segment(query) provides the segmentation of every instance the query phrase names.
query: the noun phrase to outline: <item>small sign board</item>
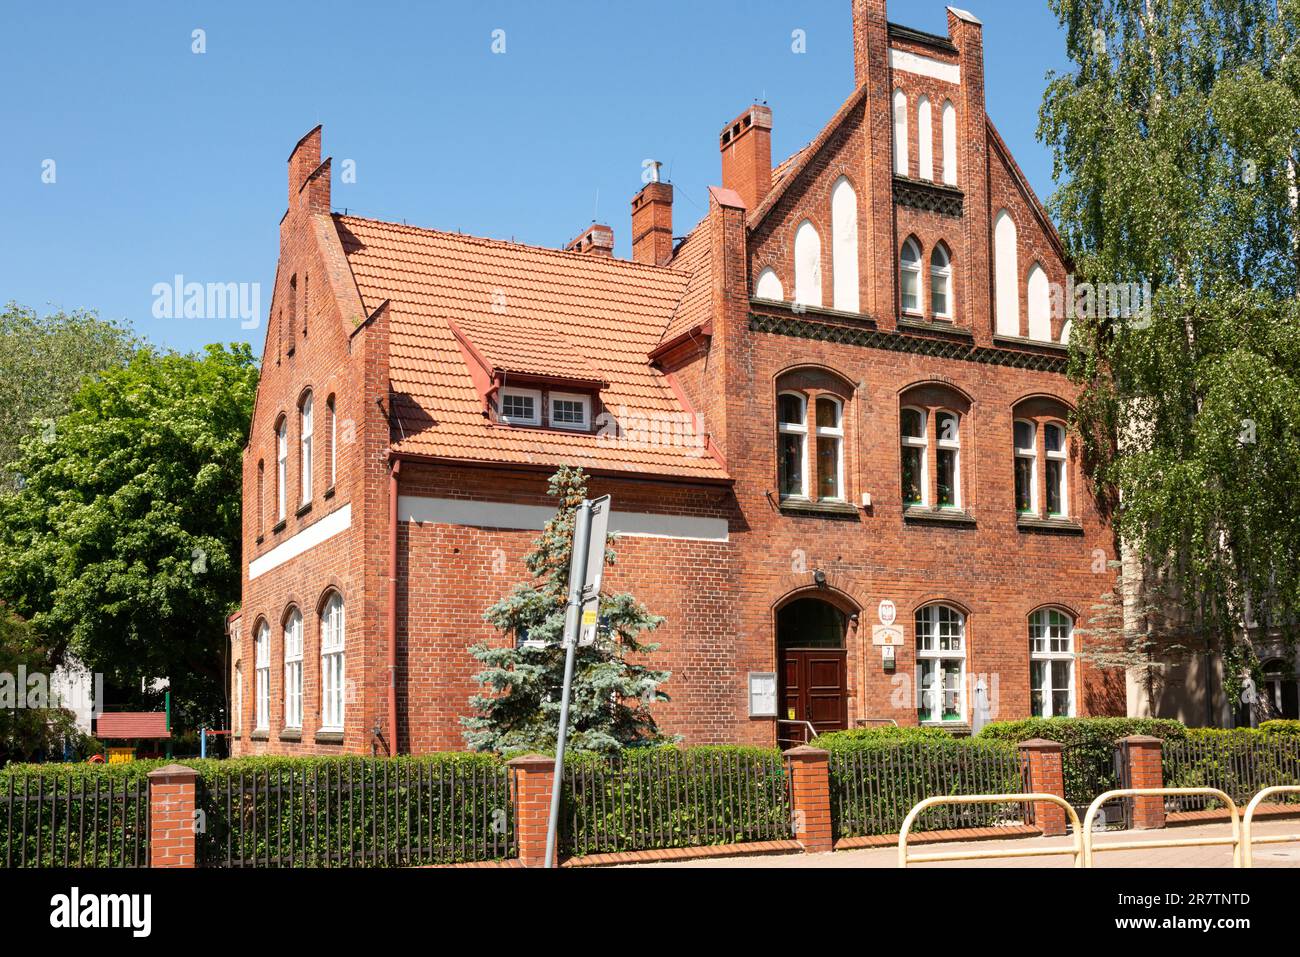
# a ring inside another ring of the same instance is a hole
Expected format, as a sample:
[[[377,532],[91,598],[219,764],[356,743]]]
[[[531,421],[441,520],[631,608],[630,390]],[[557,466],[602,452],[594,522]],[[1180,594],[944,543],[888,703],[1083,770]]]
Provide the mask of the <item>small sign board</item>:
[[[591,521],[583,593],[584,598],[579,625],[579,646],[592,646],[595,642],[599,627],[599,597],[605,562],[606,545],[611,507],[610,495],[606,495],[591,501]]]
[[[872,629],[872,637],[873,645],[901,646],[904,642],[902,627],[892,625],[875,625]]]
[[[777,717],[777,674],[773,672],[750,672],[748,676],[749,698],[749,717]]]
[[[878,619],[881,624],[887,626],[893,625],[896,619],[896,607],[893,601],[888,599],[884,599],[879,602],[878,609]]]

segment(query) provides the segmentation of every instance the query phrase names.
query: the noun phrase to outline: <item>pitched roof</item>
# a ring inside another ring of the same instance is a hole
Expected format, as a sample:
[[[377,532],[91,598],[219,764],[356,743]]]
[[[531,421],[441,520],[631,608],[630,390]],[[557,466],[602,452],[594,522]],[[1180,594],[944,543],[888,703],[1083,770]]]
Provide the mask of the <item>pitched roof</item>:
[[[690,329],[706,322],[711,318],[710,280],[711,276],[711,252],[706,218],[695,227],[679,247],[670,265],[689,274],[690,278],[669,322],[665,328],[660,341],[668,342]]]
[[[94,736],[103,739],[168,739],[171,733],[167,730],[167,716],[165,712],[113,712],[100,714],[95,722]]]
[[[599,394],[605,409],[626,429],[632,416],[669,425],[686,421],[688,413],[662,374],[650,366],[648,357],[678,311],[693,274],[684,270],[455,234],[337,214],[334,222],[367,313],[390,300],[390,360],[396,452],[462,461],[555,467],[565,463],[590,470],[713,480],[728,478],[720,463],[692,442],[616,439],[606,435],[502,426],[489,421],[452,327],[458,328],[486,361],[504,373],[595,379],[609,384]]]

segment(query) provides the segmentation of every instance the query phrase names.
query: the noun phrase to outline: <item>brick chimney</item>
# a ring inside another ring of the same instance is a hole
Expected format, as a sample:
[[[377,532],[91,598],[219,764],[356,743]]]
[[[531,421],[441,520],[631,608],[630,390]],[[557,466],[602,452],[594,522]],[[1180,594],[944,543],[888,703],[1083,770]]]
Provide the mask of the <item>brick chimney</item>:
[[[772,111],[768,106],[755,104],[725,126],[720,135],[723,187],[735,190],[743,200],[747,209],[756,209],[770,188],[772,168],[771,149]]]
[[[614,235],[611,227],[601,224],[593,224],[576,238],[572,240],[565,246],[565,250],[610,258],[613,256],[614,242]]]
[[[673,188],[671,184],[655,180],[646,184],[631,202],[633,261],[655,265],[664,265],[671,259],[673,251],[672,218]]]
[[[853,0],[852,12],[855,79],[855,88],[861,87],[867,78],[873,59],[877,68],[887,64],[888,30],[886,0]]]
[[[288,159],[288,196],[290,209],[305,204],[308,211],[330,213],[330,159],[321,162],[321,147],[322,127],[318,125],[299,140]]]

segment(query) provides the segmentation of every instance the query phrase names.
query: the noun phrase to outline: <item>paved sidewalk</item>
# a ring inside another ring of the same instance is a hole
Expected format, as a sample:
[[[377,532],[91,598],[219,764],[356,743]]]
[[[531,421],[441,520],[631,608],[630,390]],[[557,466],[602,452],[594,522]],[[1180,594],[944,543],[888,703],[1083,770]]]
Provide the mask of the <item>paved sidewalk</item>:
[[[793,854],[626,865],[631,867],[798,868],[893,868],[897,866],[896,847],[840,851],[827,854]],[[1134,867],[1161,868],[1203,867],[1231,867],[1232,846],[1205,847],[1169,848],[1094,853],[1094,866],[1099,868]],[[1146,831],[1108,832],[1098,836],[1094,846],[1099,847],[1108,842],[1159,840],[1196,836],[1229,836],[1232,830],[1227,822],[1221,824],[1178,827]],[[1003,841],[964,842],[915,846],[914,853],[932,853],[955,850],[1040,848],[1049,846],[1070,847],[1069,838],[1038,838]],[[1067,853],[1059,856],[927,863],[909,865],[917,867],[1073,867],[1073,860]],[[1257,868],[1300,867],[1300,843],[1255,846],[1253,865]],[[1251,831],[1257,836],[1272,834],[1300,834],[1300,819],[1255,822]]]

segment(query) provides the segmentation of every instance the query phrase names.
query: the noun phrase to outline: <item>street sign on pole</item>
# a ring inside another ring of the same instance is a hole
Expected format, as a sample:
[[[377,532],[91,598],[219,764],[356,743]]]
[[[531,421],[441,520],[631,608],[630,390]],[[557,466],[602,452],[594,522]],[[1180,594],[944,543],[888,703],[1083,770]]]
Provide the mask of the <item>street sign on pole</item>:
[[[592,642],[598,625],[599,586],[602,579],[611,497],[605,496],[594,501],[584,500],[577,511],[571,552],[568,599],[562,645],[565,650],[565,663],[551,802],[546,841],[545,868],[555,867],[556,842],[563,776],[564,755],[567,736],[572,680],[580,631],[586,633],[585,617],[590,613]]]

